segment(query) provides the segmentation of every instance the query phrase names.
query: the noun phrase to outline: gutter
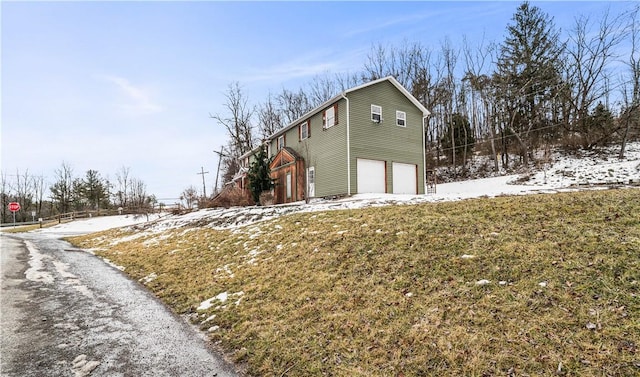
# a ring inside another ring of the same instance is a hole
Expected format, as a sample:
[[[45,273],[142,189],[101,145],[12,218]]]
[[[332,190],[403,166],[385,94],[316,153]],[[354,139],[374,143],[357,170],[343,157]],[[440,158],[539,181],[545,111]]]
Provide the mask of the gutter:
[[[346,100],[346,128],[347,150],[347,195],[351,197],[351,176],[350,143],[350,113],[349,115],[350,109],[349,100],[343,91],[340,96]]]
[[[426,159],[425,138],[425,122],[427,119],[429,115],[424,115],[422,119],[422,145],[423,167],[423,177],[424,193],[426,196],[427,192],[427,178]]]

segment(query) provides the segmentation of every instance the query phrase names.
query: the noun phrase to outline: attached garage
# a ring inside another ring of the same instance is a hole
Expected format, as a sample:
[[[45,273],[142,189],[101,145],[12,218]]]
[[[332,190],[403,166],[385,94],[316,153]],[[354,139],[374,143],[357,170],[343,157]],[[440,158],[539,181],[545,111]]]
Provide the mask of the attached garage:
[[[417,194],[417,165],[413,164],[400,163],[394,162],[392,164],[393,186],[393,194]]]
[[[357,193],[386,193],[386,165],[385,161],[372,160],[366,159],[357,159]]]

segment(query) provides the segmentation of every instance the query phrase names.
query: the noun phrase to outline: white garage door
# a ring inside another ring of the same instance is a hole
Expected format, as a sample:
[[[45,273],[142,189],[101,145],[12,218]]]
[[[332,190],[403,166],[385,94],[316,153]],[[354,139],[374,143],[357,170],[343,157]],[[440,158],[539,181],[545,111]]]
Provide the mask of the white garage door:
[[[386,161],[381,161],[364,159],[357,159],[357,193],[386,193],[385,162]]]
[[[413,164],[397,163],[392,163],[393,183],[393,194],[417,194],[417,165]]]

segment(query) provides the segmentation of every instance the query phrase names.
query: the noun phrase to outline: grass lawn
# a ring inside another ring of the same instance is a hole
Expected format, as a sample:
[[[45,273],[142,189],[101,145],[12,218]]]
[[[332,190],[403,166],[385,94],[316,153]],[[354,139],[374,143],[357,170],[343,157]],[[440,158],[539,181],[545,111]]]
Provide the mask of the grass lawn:
[[[177,312],[188,314],[251,376],[638,376],[640,372],[640,189],[628,189],[476,199],[458,202],[296,214],[227,231],[214,230],[204,227],[180,228],[161,233],[115,230],[70,239],[77,246],[94,249],[96,253],[122,266]]]

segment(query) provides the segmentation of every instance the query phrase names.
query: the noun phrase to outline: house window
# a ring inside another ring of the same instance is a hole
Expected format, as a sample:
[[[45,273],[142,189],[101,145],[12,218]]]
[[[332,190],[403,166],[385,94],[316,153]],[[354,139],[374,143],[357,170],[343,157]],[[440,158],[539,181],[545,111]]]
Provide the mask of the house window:
[[[396,111],[396,125],[402,127],[406,127],[406,113],[403,111]]]
[[[309,131],[309,121],[306,121],[299,125],[299,132],[300,140],[304,140],[308,138],[310,136]]]
[[[283,135],[281,136],[279,136],[277,140],[277,149],[280,150],[284,148],[285,146],[285,136]]]
[[[291,172],[287,172],[286,177],[286,198],[289,199],[292,197],[292,177]]]
[[[333,126],[337,123],[336,108],[337,104],[325,110],[323,116],[323,128],[328,128]]]
[[[380,123],[382,120],[382,107],[377,105],[373,105],[372,103],[371,108],[371,120],[376,123]]]

